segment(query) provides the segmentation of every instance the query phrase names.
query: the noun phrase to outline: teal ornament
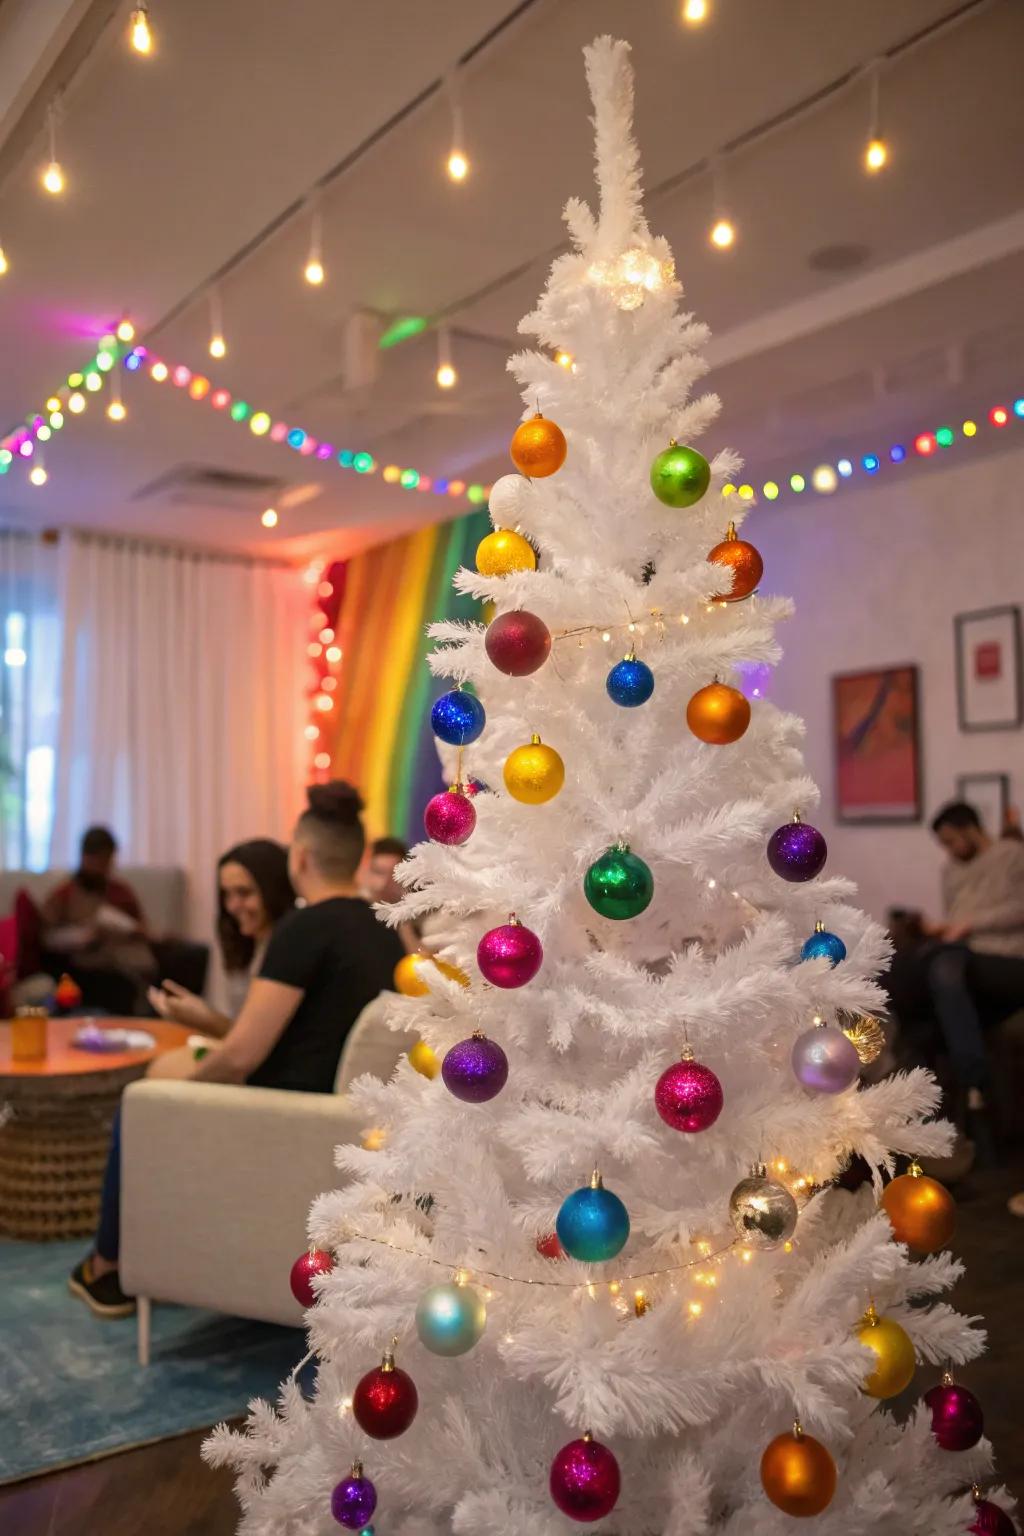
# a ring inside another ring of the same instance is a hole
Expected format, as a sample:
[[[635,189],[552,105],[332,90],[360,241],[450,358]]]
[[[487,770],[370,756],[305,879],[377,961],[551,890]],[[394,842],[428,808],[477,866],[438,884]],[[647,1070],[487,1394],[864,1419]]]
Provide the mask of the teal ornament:
[[[630,1234],[630,1221],[625,1205],[614,1193],[605,1189],[599,1173],[595,1172],[589,1186],[578,1189],[563,1201],[556,1220],[556,1232],[564,1250],[571,1257],[581,1261],[595,1263],[612,1259],[624,1248]]]
[[[653,694],[655,683],[654,675],[650,668],[631,651],[609,671],[606,681],[606,689],[611,699],[619,706],[629,708],[636,707],[648,701]]]
[[[650,473],[650,482],[655,495],[666,505],[677,508],[690,508],[703,497],[709,486],[711,472],[709,463],[697,450],[673,442],[654,459]]]
[[[819,921],[815,923],[814,933],[804,942],[801,951],[801,961],[823,958],[827,959],[833,968],[848,957],[845,944],[839,936],[826,930],[823,923]]]
[[[474,1347],[482,1336],[486,1321],[486,1306],[479,1293],[470,1286],[447,1282],[430,1287],[420,1298],[415,1315],[417,1333],[424,1346],[433,1353],[445,1357],[454,1357],[465,1353]]]
[[[653,875],[645,862],[630,851],[627,845],[620,843],[609,849],[588,868],[584,880],[584,892],[591,907],[603,917],[619,921],[634,918],[644,911],[651,902],[654,888]]]

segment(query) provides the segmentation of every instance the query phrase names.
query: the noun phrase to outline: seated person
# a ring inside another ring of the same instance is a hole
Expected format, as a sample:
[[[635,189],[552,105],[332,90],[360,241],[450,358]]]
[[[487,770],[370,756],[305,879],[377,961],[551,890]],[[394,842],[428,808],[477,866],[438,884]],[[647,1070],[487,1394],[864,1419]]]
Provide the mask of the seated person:
[[[223,1014],[194,993],[168,979],[149,989],[148,998],[155,1011],[162,1017],[214,1036],[224,1036],[244,1003],[251,980],[258,974],[274,925],[294,907],[295,895],[288,873],[288,849],[270,839],[253,839],[230,848],[219,860],[217,868],[219,910],[216,931],[224,969],[228,1012]]]
[[[112,876],[117,850],[116,840],[106,827],[92,826],[81,839],[79,866],[73,877],[51,892],[41,907],[43,968],[68,972],[82,990],[83,1003],[114,1014],[133,1015],[141,1010],[143,988],[155,972],[156,964],[140,902],[130,887]]]
[[[170,1071],[155,1061],[150,1075],[182,1075],[196,1082],[243,1083],[308,1092],[332,1092],[343,1042],[365,1005],[391,984],[394,968],[404,951],[396,934],[379,921],[357,891],[355,877],[365,846],[360,797],[350,785],[339,781],[308,789],[308,808],[298,820],[289,854],[289,871],[294,888],[307,904],[282,917],[271,935],[259,974],[252,982],[241,1011],[222,1041],[197,1061],[177,1062]],[[122,1316],[133,1310],[134,1302],[121,1291],[117,1271],[119,1249],[120,1141],[118,1117],[113,1128],[95,1249],[71,1274],[68,1287],[100,1317]]]
[[[397,837],[386,836],[377,839],[370,845],[362,876],[361,885],[367,900],[373,903],[394,903],[405,894],[405,889],[395,877],[395,869],[409,856],[408,846]],[[417,924],[407,920],[399,924],[396,930],[407,953],[414,952],[419,946],[420,936]]]

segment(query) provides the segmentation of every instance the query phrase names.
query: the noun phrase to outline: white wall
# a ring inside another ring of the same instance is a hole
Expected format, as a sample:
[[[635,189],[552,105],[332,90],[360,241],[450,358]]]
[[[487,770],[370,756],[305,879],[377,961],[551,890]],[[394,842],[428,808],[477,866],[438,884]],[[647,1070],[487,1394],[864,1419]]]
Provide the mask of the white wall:
[[[830,844],[829,868],[858,882],[862,906],[879,918],[891,904],[938,913],[940,855],[923,820],[921,824],[880,827],[838,826],[834,814],[830,676],[886,664],[915,663],[920,667],[923,786],[925,818],[954,793],[956,775],[966,772],[1008,772],[1012,803],[1024,802],[1024,730],[961,734],[957,725],[953,623],[954,614],[1004,603],[1024,604],[1024,450],[969,463],[922,467],[901,480],[896,470],[862,491],[839,490],[831,499],[807,493],[802,504],[777,512],[765,504],[750,517],[744,531],[761,550],[767,563],[763,591],[791,594],[798,608],[794,619],[780,628],[785,657],[765,691],[775,702],[806,719],[808,767],[822,791],[822,807],[814,818]]]

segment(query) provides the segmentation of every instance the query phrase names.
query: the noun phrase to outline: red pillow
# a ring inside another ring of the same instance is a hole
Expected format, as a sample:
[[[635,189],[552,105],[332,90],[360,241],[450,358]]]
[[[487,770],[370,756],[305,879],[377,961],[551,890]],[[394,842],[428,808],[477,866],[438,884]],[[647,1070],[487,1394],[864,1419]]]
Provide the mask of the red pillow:
[[[10,1014],[9,997],[9,988],[15,979],[17,951],[17,927],[14,915],[0,920],[0,1016],[6,1017]]]
[[[19,979],[36,974],[41,970],[41,942],[42,926],[40,910],[26,889],[20,888],[15,896],[14,919],[17,935],[16,953],[17,957],[17,975]]]

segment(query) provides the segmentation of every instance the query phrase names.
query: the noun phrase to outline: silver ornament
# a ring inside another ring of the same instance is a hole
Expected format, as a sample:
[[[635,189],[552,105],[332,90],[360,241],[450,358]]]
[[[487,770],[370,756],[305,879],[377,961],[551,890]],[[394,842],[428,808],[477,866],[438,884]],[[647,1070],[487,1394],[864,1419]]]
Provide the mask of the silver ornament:
[[[751,1171],[751,1175],[736,1186],[730,1197],[729,1207],[731,1220],[740,1238],[757,1248],[769,1248],[791,1237],[797,1225],[798,1208],[792,1195],[783,1186],[768,1179],[765,1166],[759,1163]]]

